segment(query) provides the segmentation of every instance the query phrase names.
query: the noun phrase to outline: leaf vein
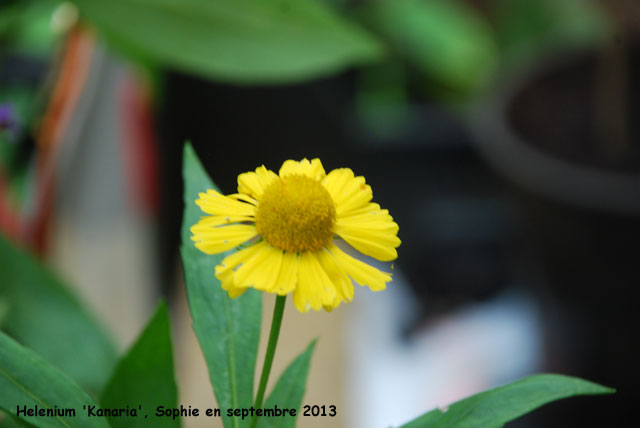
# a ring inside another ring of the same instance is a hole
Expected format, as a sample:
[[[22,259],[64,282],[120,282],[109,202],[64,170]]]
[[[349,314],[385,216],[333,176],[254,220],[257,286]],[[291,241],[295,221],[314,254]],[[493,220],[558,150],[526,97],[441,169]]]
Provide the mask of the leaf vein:
[[[53,407],[32,393],[23,385],[18,381],[11,376],[4,370],[0,367],[0,374],[3,375],[6,379],[43,406],[50,409]],[[72,428],[73,426],[68,424],[66,421],[59,416],[55,416],[63,425]]]

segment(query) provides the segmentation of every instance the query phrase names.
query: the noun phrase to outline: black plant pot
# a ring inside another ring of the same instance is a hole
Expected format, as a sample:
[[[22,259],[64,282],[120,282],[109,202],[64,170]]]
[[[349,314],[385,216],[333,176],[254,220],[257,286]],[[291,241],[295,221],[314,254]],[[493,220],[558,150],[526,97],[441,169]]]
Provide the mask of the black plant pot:
[[[610,54],[594,53],[575,54],[546,64],[505,82],[491,97],[478,104],[470,118],[478,148],[488,162],[512,182],[527,240],[542,271],[544,293],[558,303],[571,327],[561,327],[548,320],[547,370],[582,376],[619,389],[615,397],[596,400],[586,399],[551,407],[538,413],[538,418],[546,418],[541,426],[592,426],[624,426],[639,395],[633,390],[640,380],[640,369],[635,361],[640,342],[634,326],[638,323],[639,306],[634,293],[640,282],[640,270],[638,266],[640,238],[640,123],[631,119],[640,114],[640,85],[632,77],[640,74],[640,46],[629,45],[617,62],[602,60]]]

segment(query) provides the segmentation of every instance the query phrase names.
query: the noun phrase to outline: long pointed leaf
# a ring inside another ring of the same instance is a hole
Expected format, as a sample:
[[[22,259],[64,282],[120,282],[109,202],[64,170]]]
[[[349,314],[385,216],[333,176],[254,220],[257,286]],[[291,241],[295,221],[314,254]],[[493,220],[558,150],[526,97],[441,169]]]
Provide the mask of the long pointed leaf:
[[[436,409],[404,425],[399,428],[498,428],[511,421],[547,403],[561,399],[579,395],[610,394],[615,390],[582,379],[560,375],[543,374],[528,377],[504,386],[498,387],[469,397],[453,404],[445,410]]]
[[[190,238],[189,228],[198,221],[202,214],[199,207],[195,203],[198,193],[210,188],[216,188],[204,170],[191,146],[187,144],[184,151],[183,167],[185,208],[182,227],[182,240],[181,253],[193,326],[203,351],[218,404],[222,411],[224,427],[237,428],[248,424],[248,420],[241,421],[239,417],[229,418],[226,414],[226,408],[250,408],[253,400],[254,375],[260,331],[262,303],[260,293],[254,290],[249,290],[243,295],[235,299],[230,299],[214,275],[214,267],[221,262],[223,255],[207,255],[196,249]]]
[[[166,304],[162,303],[158,306],[155,314],[141,335],[125,356],[121,360],[102,394],[101,405],[105,408],[121,408],[142,406],[136,418],[121,417],[110,417],[109,422],[112,428],[143,427],[180,427],[180,420],[166,417],[155,417],[155,409],[159,406],[174,409],[177,405],[177,389],[174,377],[174,371],[169,319]]]
[[[352,65],[379,59],[382,54],[381,44],[358,25],[341,18],[320,0],[283,0],[277,1],[251,0],[116,0],[75,0],[81,13],[119,47],[142,58],[214,79],[238,83],[279,83],[308,79],[332,73]]]
[[[264,407],[268,409],[275,408],[276,404],[278,408],[296,409],[299,414],[304,396],[306,383],[309,370],[311,358],[315,347],[316,341],[314,340],[287,368],[280,377],[277,383],[268,398]],[[294,428],[296,425],[296,417],[284,416],[286,417],[275,417],[271,418],[263,417],[258,419],[258,428]]]
[[[77,383],[95,393],[101,390],[116,360],[116,353],[114,347],[102,328],[81,306],[77,300],[58,279],[40,264],[34,257],[15,247],[0,235],[0,302],[5,304],[0,327],[25,346],[33,350],[74,379]]]
[[[19,408],[37,409],[74,409],[75,416],[66,415],[62,416],[29,416],[21,414],[20,417],[38,427],[67,428],[95,428],[108,427],[106,420],[101,417],[90,417],[87,410],[82,407],[96,405],[86,392],[84,391],[67,376],[35,353],[19,344],[0,331],[0,408],[12,414],[17,416]]]

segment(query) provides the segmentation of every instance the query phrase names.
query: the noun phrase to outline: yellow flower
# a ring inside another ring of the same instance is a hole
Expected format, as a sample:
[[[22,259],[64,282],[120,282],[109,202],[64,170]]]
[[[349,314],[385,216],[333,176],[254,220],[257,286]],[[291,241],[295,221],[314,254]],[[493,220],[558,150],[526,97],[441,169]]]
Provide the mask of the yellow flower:
[[[357,176],[348,168],[335,169],[327,175],[319,159],[298,161],[286,160],[277,175],[263,166],[238,176],[238,193],[226,196],[212,190],[200,194],[196,202],[206,214],[191,230],[196,247],[207,254],[215,254],[227,251],[246,243],[251,244],[226,257],[215,269],[215,275],[232,298],[240,295],[249,287],[280,295],[293,294],[293,302],[300,312],[336,308],[342,301],[351,302],[354,292],[351,278],[358,284],[367,286],[374,291],[384,290],[392,275],[379,270],[343,252],[333,242],[336,235],[364,254],[382,261],[391,261],[397,257],[396,249],[401,243],[397,236],[398,226],[386,210],[371,202],[372,190],[363,177]]]

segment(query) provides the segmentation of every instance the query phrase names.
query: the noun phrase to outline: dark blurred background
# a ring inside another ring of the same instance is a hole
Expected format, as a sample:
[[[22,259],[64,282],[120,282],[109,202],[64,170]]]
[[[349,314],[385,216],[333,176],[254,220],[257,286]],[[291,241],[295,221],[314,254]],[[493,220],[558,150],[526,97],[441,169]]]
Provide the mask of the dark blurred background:
[[[389,210],[400,227],[400,256],[395,265],[414,299],[413,315],[397,327],[399,346],[405,346],[463,309],[490,302],[515,290],[539,308],[540,358],[530,370],[580,376],[618,389],[614,397],[579,398],[553,404],[509,425],[514,427],[625,426],[632,420],[640,372],[636,361],[638,304],[632,293],[639,284],[640,194],[640,4],[636,0],[595,1],[511,0],[441,1],[329,1],[330,11],[341,18],[330,24],[305,27],[306,6],[282,0],[275,9],[252,11],[252,18],[273,20],[283,34],[254,40],[234,26],[237,22],[210,14],[193,25],[222,29],[206,33],[189,30],[188,22],[173,22],[164,11],[144,10],[138,2],[24,2],[2,0],[0,6],[0,227],[6,235],[45,256],[55,247],[50,227],[66,183],[84,180],[70,159],[82,159],[87,128],[119,129],[122,188],[134,202],[126,206],[150,223],[156,293],[173,296],[178,274],[177,254],[182,207],[181,157],[184,141],[189,140],[223,193],[235,192],[237,174],[263,164],[276,171],[283,160],[320,157],[327,170],[346,165],[368,178],[376,201]],[[315,46],[326,30],[337,36]],[[199,61],[210,42],[212,59]],[[118,93],[108,109],[99,101]],[[301,59],[289,64],[287,54]]]

